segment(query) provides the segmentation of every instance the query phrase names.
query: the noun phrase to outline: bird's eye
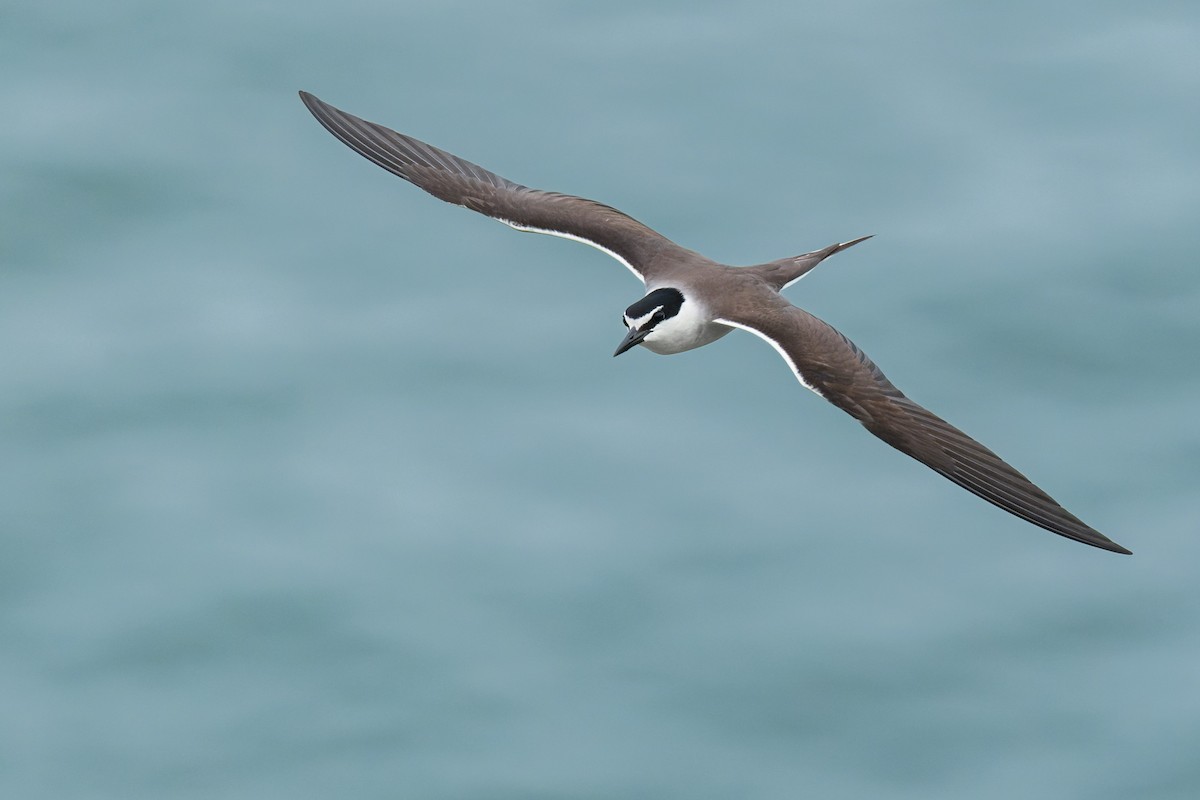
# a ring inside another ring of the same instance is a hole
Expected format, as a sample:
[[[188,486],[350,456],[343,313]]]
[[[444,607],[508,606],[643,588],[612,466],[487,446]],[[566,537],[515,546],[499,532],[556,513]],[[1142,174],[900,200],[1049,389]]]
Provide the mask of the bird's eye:
[[[660,310],[654,314],[654,320],[656,323],[661,322],[665,320],[666,316],[664,312]]]

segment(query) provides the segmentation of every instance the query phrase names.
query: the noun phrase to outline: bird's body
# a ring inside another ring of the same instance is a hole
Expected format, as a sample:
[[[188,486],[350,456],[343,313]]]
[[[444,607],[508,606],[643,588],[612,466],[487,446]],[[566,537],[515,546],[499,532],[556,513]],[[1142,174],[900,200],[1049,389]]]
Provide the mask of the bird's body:
[[[869,238],[863,237],[797,256],[750,267],[728,267],[682,247],[614,208],[586,199],[524,187],[430,145],[346,113],[302,92],[304,104],[329,131],[364,157],[443,200],[477,211],[522,231],[543,233],[583,242],[610,254],[643,281],[647,293],[623,313],[627,333],[614,356],[640,345],[658,354],[674,354],[706,345],[737,329],[748,331],[773,346],[803,385],[852,416],[876,436],[989,502],[1029,522],[1082,543],[1120,553],[1130,552],[1080,521],[989,449],[906,397],[857,346],[831,326],[787,301],[780,292],[829,256]]]

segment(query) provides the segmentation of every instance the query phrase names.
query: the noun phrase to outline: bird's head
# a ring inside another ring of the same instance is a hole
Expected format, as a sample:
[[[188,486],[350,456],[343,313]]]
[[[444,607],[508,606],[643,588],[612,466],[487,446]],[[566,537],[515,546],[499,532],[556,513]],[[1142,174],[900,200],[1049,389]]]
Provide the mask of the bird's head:
[[[684,302],[684,296],[679,290],[672,288],[660,288],[652,291],[626,309],[622,319],[624,325],[628,328],[628,332],[614,353],[614,357],[643,342],[652,343],[658,338],[669,337],[671,327],[678,316]]]

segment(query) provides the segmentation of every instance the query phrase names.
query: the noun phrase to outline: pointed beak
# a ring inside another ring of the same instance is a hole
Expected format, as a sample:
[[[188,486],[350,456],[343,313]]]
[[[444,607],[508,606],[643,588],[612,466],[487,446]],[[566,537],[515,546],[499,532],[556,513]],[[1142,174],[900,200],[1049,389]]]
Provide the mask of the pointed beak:
[[[615,357],[629,350],[643,341],[650,331],[642,331],[635,328],[630,328],[627,334],[616,350],[613,355]]]

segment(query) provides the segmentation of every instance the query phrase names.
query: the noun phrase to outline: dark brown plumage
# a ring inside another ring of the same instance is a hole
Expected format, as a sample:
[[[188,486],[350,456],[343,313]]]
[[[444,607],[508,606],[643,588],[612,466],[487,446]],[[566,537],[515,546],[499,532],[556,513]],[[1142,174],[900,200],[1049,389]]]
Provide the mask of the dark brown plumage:
[[[871,433],[987,501],[1031,523],[1068,538],[1124,555],[1131,552],[1089,527],[985,446],[906,397],[857,346],[827,323],[792,305],[778,293],[831,255],[870,237],[857,239],[798,256],[751,267],[728,267],[684,248],[614,208],[582,198],[527,188],[428,144],[338,110],[302,91],[301,99],[321,124],[360,155],[445,201],[472,209],[521,230],[555,234],[594,245],[614,256],[644,281],[647,290],[678,289],[686,300],[670,309],[682,319],[682,309],[689,309],[694,327],[682,329],[695,339],[659,345],[656,352],[671,353],[706,344],[738,327],[765,339],[782,355],[802,383],[862,423]],[[630,336],[651,347],[651,340],[631,329]]]

